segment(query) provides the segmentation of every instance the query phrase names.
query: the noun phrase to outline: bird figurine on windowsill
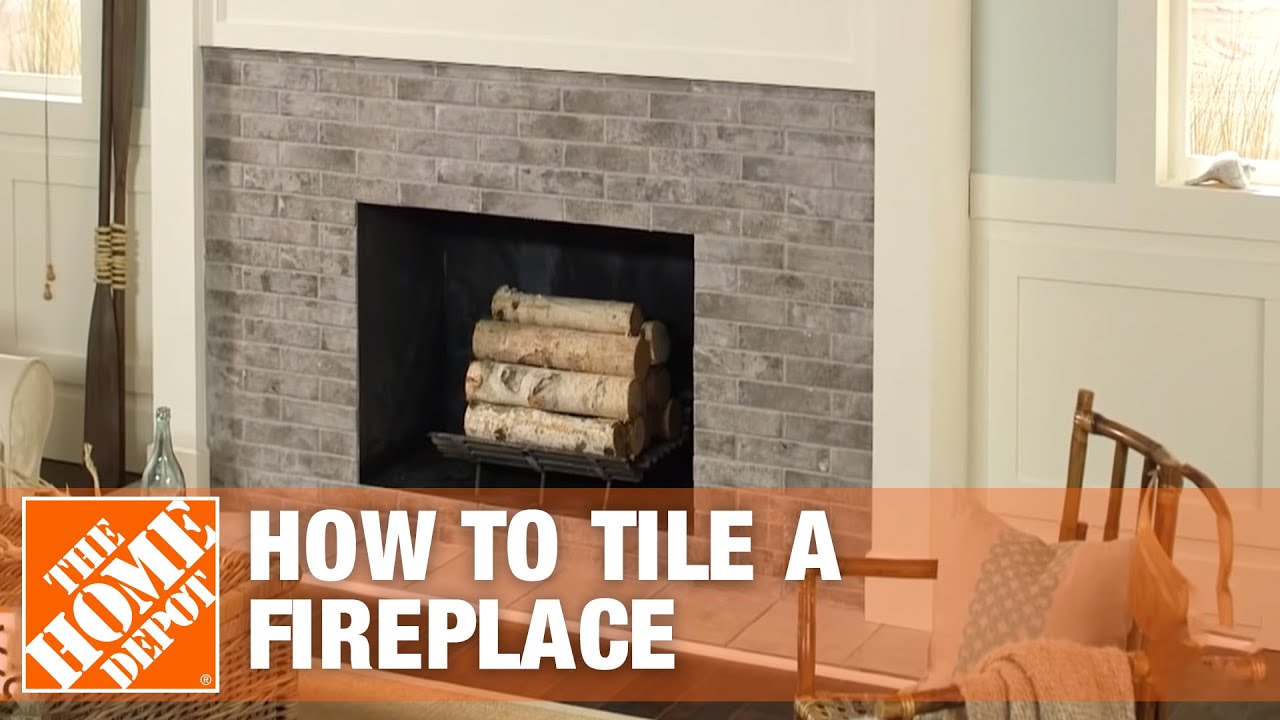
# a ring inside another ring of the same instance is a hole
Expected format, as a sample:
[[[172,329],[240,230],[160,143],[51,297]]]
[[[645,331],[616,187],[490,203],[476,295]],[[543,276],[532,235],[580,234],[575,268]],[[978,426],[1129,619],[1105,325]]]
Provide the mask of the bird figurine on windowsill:
[[[1203,185],[1215,183],[1238,190],[1248,189],[1256,166],[1242,160],[1238,153],[1231,151],[1226,151],[1215,156],[1209,168],[1203,173],[1195,178],[1186,181],[1186,185]]]

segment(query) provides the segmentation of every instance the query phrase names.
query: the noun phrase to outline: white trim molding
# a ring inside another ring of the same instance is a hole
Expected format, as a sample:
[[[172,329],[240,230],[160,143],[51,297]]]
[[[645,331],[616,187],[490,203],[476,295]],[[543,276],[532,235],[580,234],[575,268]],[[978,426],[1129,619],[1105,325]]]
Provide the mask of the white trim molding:
[[[175,446],[189,484],[195,487],[208,487],[205,387],[205,333],[203,260],[204,256],[202,184],[203,132],[201,67],[196,0],[168,0],[149,4],[149,62],[154,123],[151,138],[152,156],[164,159],[152,168],[152,235],[163,240],[153,244],[152,257],[153,392],[155,404],[173,407],[172,430]]]
[[[764,14],[736,10],[713,27],[722,35],[728,27],[788,40],[790,48],[805,48],[809,35],[799,38],[796,21],[772,23],[783,7],[827,39],[821,10],[832,12],[845,36],[788,58],[782,50],[745,59],[712,42],[703,50],[687,38],[678,48],[681,31],[698,38],[705,29],[665,25],[658,4],[606,3],[609,7],[654,9],[638,25],[648,28],[649,39],[606,49],[586,44],[593,27],[567,10],[594,4],[560,0],[540,12],[559,12],[560,37],[458,38],[427,30],[432,42],[407,42],[405,35],[360,28],[326,28],[314,16],[346,4],[278,0],[268,3],[168,0],[153,7],[151,56],[155,154],[167,161],[154,169],[154,234],[172,240],[157,250],[156,277],[154,382],[156,402],[192,410],[174,416],[175,438],[182,449],[197,454],[206,465],[200,192],[200,94],[198,37],[209,44],[487,64],[871,90],[876,92],[876,177],[874,482],[877,488],[961,487],[967,483],[969,231],[968,216],[969,138],[969,1],[938,3],[933,0],[866,0],[808,3],[804,11],[772,2],[753,2]],[[932,551],[932,512],[920,506],[921,493],[878,495],[873,522],[873,549],[889,557],[927,556]],[[901,587],[873,584],[868,587],[868,617],[874,621],[920,627],[929,624],[930,583]],[[290,8],[310,23],[281,28],[281,12]],[[405,3],[375,2],[375,6],[410,13]],[[715,21],[703,7],[694,12],[697,22]],[[366,2],[359,12],[377,16]]]

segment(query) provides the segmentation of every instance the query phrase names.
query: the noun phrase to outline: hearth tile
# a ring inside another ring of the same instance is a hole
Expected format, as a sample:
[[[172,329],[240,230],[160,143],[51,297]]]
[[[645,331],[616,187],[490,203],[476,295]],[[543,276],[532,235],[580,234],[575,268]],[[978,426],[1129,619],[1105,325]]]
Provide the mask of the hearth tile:
[[[817,607],[818,631],[817,658],[819,663],[839,665],[863,644],[880,626],[866,621],[862,608],[819,600]],[[790,658],[796,657],[797,643],[797,597],[789,593],[782,597],[758,619],[745,629],[730,643],[730,648]]]
[[[780,592],[769,588],[763,582],[749,583],[746,589],[725,589],[726,586],[714,587],[705,583],[689,583],[673,582],[653,597],[674,599],[673,635],[675,639],[692,641],[723,647],[758,619],[778,600]]]
[[[930,636],[928,632],[886,625],[878,627],[862,644],[841,663],[845,667],[867,670],[907,678],[920,678],[926,674],[928,666],[928,650]]]

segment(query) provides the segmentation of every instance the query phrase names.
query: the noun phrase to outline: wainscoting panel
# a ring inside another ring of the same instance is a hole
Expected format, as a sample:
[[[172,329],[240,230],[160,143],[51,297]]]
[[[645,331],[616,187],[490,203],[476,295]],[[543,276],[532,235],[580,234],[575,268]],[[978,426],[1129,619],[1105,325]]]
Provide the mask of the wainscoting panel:
[[[78,464],[82,457],[84,359],[93,289],[93,229],[97,223],[97,157],[94,143],[65,140],[52,143],[48,168],[48,197],[45,191],[46,168],[43,141],[32,137],[7,136],[0,147],[0,253],[8,261],[0,263],[0,345],[0,352],[41,357],[50,367],[57,383],[54,421],[45,456]],[[130,470],[141,470],[151,433],[151,304],[149,256],[150,192],[146,149],[136,150],[135,192],[130,199],[133,257],[126,345],[128,399],[125,412],[129,423],[126,462]],[[43,298],[46,237],[50,240],[57,275],[52,301]]]
[[[1094,389],[1096,410],[1153,435],[1181,457],[1208,472],[1223,488],[1266,489],[1234,504],[1238,566],[1234,577],[1241,623],[1256,624],[1261,615],[1267,583],[1280,582],[1280,537],[1274,530],[1280,515],[1280,280],[1280,247],[1210,238],[1195,238],[1039,224],[975,221],[977,291],[975,484],[988,487],[1061,487],[1065,477],[1072,412],[1078,387]],[[1207,504],[1188,490],[1181,517],[1176,559],[1202,588],[1210,588],[1217,557],[1215,526]],[[1056,494],[1033,506],[996,495],[995,509],[1051,536],[1061,507]],[[1094,440],[1086,475],[1089,486],[1106,486],[1113,448],[1107,440]],[[1089,521],[1100,526],[1103,507],[1087,507]],[[1141,463],[1133,461],[1130,478],[1138,478]],[[1212,597],[1202,593],[1200,611]],[[1124,519],[1132,526],[1132,507]]]

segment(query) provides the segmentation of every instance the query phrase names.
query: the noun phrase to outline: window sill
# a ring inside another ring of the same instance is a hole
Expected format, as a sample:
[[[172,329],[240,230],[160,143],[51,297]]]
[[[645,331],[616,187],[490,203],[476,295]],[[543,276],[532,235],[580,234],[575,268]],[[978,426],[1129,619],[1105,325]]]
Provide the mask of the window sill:
[[[1187,192],[1214,192],[1226,195],[1234,195],[1264,198],[1275,198],[1280,199],[1280,185],[1272,184],[1257,184],[1242,190],[1219,185],[1200,185],[1188,186],[1184,182],[1168,181],[1159,185],[1160,189]]]

